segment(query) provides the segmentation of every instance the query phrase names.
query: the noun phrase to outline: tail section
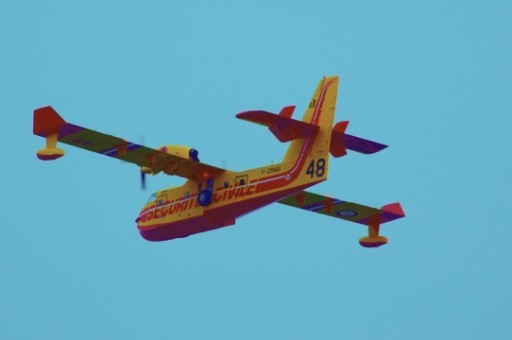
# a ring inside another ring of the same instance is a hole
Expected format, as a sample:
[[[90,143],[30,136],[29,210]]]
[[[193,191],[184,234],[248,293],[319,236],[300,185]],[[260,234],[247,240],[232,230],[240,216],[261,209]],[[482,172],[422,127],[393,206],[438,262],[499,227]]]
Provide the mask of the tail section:
[[[339,76],[324,77],[319,83],[301,121],[318,127],[317,133],[313,136],[308,137],[292,141],[283,159],[283,163],[295,163],[295,165],[300,167],[300,176],[297,184],[315,183],[327,179],[329,164],[329,156],[331,133],[334,118],[339,80]]]
[[[334,75],[333,77],[324,77],[319,83],[302,119],[302,122],[308,123],[319,127],[318,133],[310,139],[310,138],[299,139],[292,142],[285,155],[283,162],[292,162],[296,160],[302,152],[307,151],[309,156],[314,157],[324,156],[327,162],[329,154],[331,132],[335,111],[338,87],[339,77]],[[303,150],[303,147],[310,142],[309,150]]]
[[[366,154],[372,154],[383,150],[387,145],[351,135],[345,133],[349,122],[343,121],[333,124],[337,93],[337,89],[339,78],[335,76],[322,79],[319,84],[301,121],[291,118],[296,106],[286,106],[277,114],[261,110],[254,110],[238,113],[235,117],[267,127],[281,143],[294,141],[290,146],[284,158],[283,163],[292,162],[297,159],[302,152],[306,140],[316,138],[307,155],[312,157],[327,156],[327,148],[333,157],[341,157],[346,155],[348,150]]]
[[[301,121],[290,118],[295,107],[286,107],[278,114],[259,110],[242,112],[236,115],[237,118],[252,122],[267,127],[282,142],[291,142],[282,162],[278,168],[282,170],[275,175],[263,178],[258,187],[262,191],[279,187],[292,186],[299,187],[303,189],[307,187],[327,179],[328,174],[330,143],[336,104],[339,76],[325,77],[320,81]]]

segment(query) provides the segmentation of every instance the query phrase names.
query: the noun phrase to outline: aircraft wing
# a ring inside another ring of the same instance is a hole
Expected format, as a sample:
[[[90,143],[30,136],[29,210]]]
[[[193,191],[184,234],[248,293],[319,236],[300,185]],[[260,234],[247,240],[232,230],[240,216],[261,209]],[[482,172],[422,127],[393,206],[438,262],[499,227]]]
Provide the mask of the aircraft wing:
[[[70,145],[110,157],[119,159],[123,161],[150,168],[154,174],[161,172],[171,175],[175,175],[186,178],[195,180],[210,177],[215,177],[226,170],[190,159],[177,156],[155,149],[150,148],[124,140],[124,139],[92,130],[76,125],[65,122],[51,106],[34,110],[34,120],[33,133],[37,135],[48,139],[49,136],[56,133],[58,142]]]
[[[379,224],[386,223],[405,216],[405,215],[399,203],[395,203],[384,206],[380,209],[374,208],[321,195],[305,191],[302,191],[293,195],[276,202],[283,204],[302,209],[346,220],[364,225]]]

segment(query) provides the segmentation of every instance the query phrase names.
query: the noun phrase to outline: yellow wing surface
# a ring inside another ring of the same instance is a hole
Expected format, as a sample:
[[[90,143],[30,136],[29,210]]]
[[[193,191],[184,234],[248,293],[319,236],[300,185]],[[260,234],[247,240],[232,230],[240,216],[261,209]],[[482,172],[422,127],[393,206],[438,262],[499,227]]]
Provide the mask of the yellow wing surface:
[[[193,158],[186,158],[167,153],[165,148],[158,150],[124,140],[124,139],[65,122],[51,106],[34,110],[33,134],[46,138],[46,148],[38,151],[38,157],[43,160],[50,160],[58,158],[65,153],[61,150],[56,148],[56,141],[66,144],[131,163],[150,169],[153,174],[163,172],[169,175],[174,175],[193,180],[199,180],[217,176],[226,170],[200,162]]]

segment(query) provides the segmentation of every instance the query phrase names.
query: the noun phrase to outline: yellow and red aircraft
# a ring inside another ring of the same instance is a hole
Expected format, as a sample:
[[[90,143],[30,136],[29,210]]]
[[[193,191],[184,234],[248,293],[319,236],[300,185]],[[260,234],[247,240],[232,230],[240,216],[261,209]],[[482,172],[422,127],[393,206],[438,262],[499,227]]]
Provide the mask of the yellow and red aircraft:
[[[144,175],[162,173],[184,177],[187,181],[183,185],[162,190],[152,194],[136,219],[137,228],[144,239],[152,241],[161,241],[185,237],[194,234],[233,225],[236,219],[250,212],[274,202],[354,222],[368,226],[368,235],[358,240],[363,247],[377,247],[387,243],[387,239],[379,234],[380,224],[406,216],[398,202],[377,209],[305,191],[306,189],[327,179],[330,155],[337,158],[346,155],[347,149],[366,154],[378,152],[388,146],[344,133],[349,121],[343,121],[333,125],[339,77],[323,77],[320,82],[301,121],[291,118],[295,106],[284,107],[279,114],[259,110],[239,113],[235,117],[268,127],[280,142],[291,142],[282,162],[239,172],[231,171],[199,162],[197,150],[188,147],[168,145],[153,149],[109,135],[68,123],[50,106],[34,110],[33,134],[46,138],[46,147],[36,152],[40,160],[54,160],[64,155],[64,151],[57,147],[56,141],[139,165],[144,183]]]

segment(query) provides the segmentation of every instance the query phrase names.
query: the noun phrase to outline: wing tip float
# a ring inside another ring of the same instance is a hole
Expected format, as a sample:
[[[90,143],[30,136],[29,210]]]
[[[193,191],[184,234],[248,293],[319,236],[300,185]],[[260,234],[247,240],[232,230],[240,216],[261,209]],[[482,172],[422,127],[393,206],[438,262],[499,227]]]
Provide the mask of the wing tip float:
[[[380,229],[380,225],[383,223],[389,222],[406,216],[399,202],[394,203],[390,204],[381,207],[381,213],[378,215],[368,217],[368,236],[362,237],[359,239],[359,243],[362,247],[369,248],[375,248],[379,247],[388,243],[388,239],[386,237],[379,235]]]
[[[34,110],[33,125],[33,134],[46,138],[46,147],[38,150],[36,154],[38,159],[46,161],[58,159],[65,154],[64,150],[60,149],[56,147],[60,127],[64,126],[66,123],[54,109],[50,106],[47,106]]]

